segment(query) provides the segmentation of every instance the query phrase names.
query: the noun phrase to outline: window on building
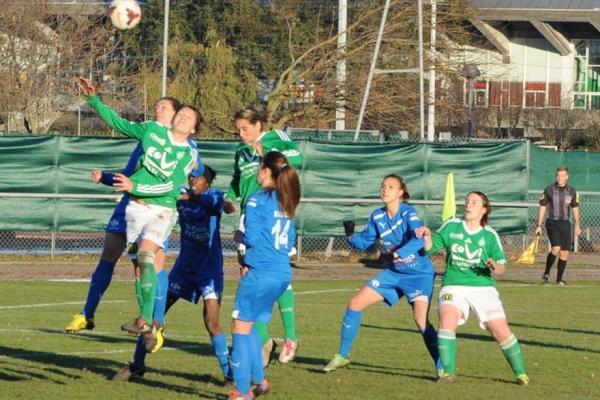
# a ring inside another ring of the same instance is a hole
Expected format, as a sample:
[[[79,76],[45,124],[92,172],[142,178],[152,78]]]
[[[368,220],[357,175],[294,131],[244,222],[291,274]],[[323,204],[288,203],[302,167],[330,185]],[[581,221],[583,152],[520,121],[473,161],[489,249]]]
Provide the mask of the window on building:
[[[596,110],[600,109],[600,40],[586,40],[579,43],[576,48],[574,79],[574,107],[577,108],[591,109]]]

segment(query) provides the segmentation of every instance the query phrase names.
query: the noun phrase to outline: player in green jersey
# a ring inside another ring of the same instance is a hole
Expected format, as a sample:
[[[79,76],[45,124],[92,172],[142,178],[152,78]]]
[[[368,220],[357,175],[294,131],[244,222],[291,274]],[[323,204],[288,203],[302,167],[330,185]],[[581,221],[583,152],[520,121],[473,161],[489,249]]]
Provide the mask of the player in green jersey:
[[[418,228],[416,235],[425,239],[424,248],[429,255],[442,249],[446,250],[446,268],[442,283],[442,288],[438,296],[440,323],[438,335],[438,343],[440,356],[444,369],[443,382],[453,382],[455,375],[456,337],[457,326],[465,324],[471,310],[477,315],[482,329],[487,329],[498,344],[512,369],[518,384],[525,385],[529,383],[519,343],[509,328],[504,310],[495,286],[494,275],[504,274],[506,261],[499,236],[488,224],[488,217],[492,211],[489,200],[485,194],[476,191],[468,194],[465,203],[463,219],[452,219],[443,224],[433,235],[427,227]]]
[[[187,177],[194,167],[198,154],[190,145],[188,141],[189,136],[198,131],[201,118],[198,110],[190,106],[181,107],[173,119],[171,129],[154,122],[136,125],[136,129],[127,129],[121,125],[130,123],[119,118],[115,118],[115,114],[95,96],[88,81],[81,77],[79,81],[82,92],[87,98],[88,103],[110,127],[140,142],[142,149],[140,160],[140,166],[130,178],[120,173],[115,176],[117,190],[129,193],[132,197],[125,214],[127,225],[127,243],[138,246],[137,256],[141,271],[140,284],[135,286],[141,315],[132,323],[123,325],[122,329],[135,334],[143,333],[146,343],[146,347],[152,349],[155,345],[157,329],[152,323],[157,279],[154,263],[156,255],[161,248],[177,220],[176,203],[180,196],[179,187],[187,183]]]
[[[125,195],[120,201],[107,225],[102,254],[98,264],[92,276],[86,302],[80,314],[76,314],[65,328],[66,332],[76,332],[81,330],[94,328],[94,315],[103,295],[110,285],[115,265],[126,247],[126,236],[125,209],[129,201],[129,196]],[[173,118],[180,107],[180,103],[177,99],[170,97],[163,97],[156,102],[155,109],[155,121],[170,128]],[[164,251],[159,251],[155,259],[155,269],[158,275],[158,289],[164,287],[165,292],[168,285],[166,272],[163,268],[166,256]],[[137,163],[141,149],[139,144],[134,150],[123,173],[130,176],[137,168]],[[123,119],[119,125],[125,129],[135,129],[136,126],[146,122],[132,123]],[[91,178],[95,183],[99,183],[103,176],[101,171],[94,171]],[[140,276],[139,265],[134,257],[132,260],[137,278]],[[95,95],[95,88],[86,81],[86,85],[92,94]],[[114,119],[120,118],[116,113]]]
[[[243,227],[244,211],[247,199],[261,188],[257,180],[257,176],[263,157],[271,151],[278,151],[284,154],[291,166],[297,169],[302,166],[303,158],[296,145],[283,130],[264,131],[267,120],[266,115],[258,111],[252,105],[238,111],[234,116],[235,125],[242,141],[236,148],[233,178],[226,196],[229,207],[233,207],[232,201],[240,197],[241,203],[241,216],[240,227]],[[278,301],[280,311],[284,327],[284,348],[279,357],[279,362],[286,363],[294,358],[297,347],[297,339],[295,329],[295,303],[293,290],[291,284]],[[267,324],[257,322],[255,325],[260,335],[263,346],[263,363],[267,366],[274,344],[269,335]],[[240,260],[241,262],[244,250],[243,244],[240,249]]]

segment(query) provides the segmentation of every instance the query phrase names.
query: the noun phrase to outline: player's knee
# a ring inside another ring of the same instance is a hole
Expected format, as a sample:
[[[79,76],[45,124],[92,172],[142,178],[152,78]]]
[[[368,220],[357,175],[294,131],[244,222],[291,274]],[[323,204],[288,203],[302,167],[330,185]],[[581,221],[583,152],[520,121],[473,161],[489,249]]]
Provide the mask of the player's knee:
[[[560,247],[552,247],[551,249],[551,253],[555,256],[559,254],[560,252]]]
[[[565,250],[562,250],[561,249],[559,258],[562,260],[567,260],[569,255],[569,251]]]
[[[142,267],[149,264],[154,268],[154,264],[155,254],[154,252],[147,250],[141,250],[143,251],[138,251],[138,253],[137,258],[139,263]]]
[[[220,334],[221,333],[221,329],[220,325],[218,321],[212,318],[205,318],[204,322],[206,328],[208,332],[211,336],[216,336]]]
[[[363,305],[361,300],[355,296],[351,298],[348,303],[348,308],[353,311],[360,311],[363,309]]]
[[[418,328],[422,331],[423,331],[426,329],[427,325],[427,321],[426,317],[420,316],[414,316],[414,320]]]

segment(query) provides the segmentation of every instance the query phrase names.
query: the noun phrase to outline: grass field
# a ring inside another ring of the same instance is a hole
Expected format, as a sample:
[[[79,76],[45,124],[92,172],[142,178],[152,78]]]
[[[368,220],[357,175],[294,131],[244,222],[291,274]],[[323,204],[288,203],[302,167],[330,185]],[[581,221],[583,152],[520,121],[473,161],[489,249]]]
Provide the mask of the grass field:
[[[409,309],[404,302],[393,308],[375,306],[366,312],[352,355],[353,363],[347,368],[323,375],[319,370],[338,349],[340,319],[348,299],[364,281],[300,281],[295,283],[300,350],[295,362],[287,365],[273,363],[266,372],[272,386],[271,399],[544,399],[600,399],[600,282],[579,282],[563,288],[516,282],[499,283],[499,288],[511,325],[521,343],[531,380],[529,388],[514,385],[511,372],[500,351],[487,333],[479,329],[475,319],[471,319],[458,333],[458,381],[451,385],[435,384],[432,364],[410,317]],[[0,281],[0,398],[7,399],[201,399],[224,399],[227,391],[221,384],[219,370],[201,321],[201,308],[182,301],[167,315],[167,339],[165,348],[147,359],[148,371],[142,381],[133,383],[115,383],[110,380],[113,374],[131,358],[135,339],[119,332],[119,326],[136,314],[132,283],[114,282],[96,314],[96,330],[67,335],[62,329],[73,314],[79,312],[88,286],[86,282]],[[236,282],[228,282],[222,315],[223,324],[229,332],[231,304]],[[273,336],[281,335],[280,319],[276,312],[272,329]],[[437,326],[436,310],[432,310],[432,319]]]

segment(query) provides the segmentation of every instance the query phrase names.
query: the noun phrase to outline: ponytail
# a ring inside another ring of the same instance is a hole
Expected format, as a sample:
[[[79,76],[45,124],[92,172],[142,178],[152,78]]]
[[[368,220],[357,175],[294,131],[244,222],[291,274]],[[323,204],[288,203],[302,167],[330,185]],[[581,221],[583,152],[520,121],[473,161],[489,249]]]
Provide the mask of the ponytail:
[[[290,218],[295,217],[295,213],[300,201],[301,193],[300,181],[297,173],[288,163],[287,159],[282,153],[275,151],[271,151],[263,158],[262,166],[269,169],[275,182],[279,206],[283,214]]]

